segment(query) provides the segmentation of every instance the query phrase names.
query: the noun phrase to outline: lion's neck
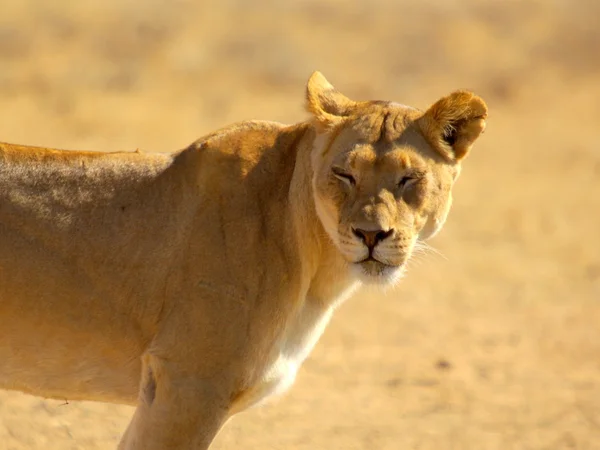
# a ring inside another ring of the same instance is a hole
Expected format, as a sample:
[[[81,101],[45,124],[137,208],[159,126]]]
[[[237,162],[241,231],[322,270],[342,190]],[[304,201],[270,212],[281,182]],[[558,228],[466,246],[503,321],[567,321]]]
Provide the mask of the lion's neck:
[[[352,276],[347,263],[342,257],[330,239],[322,226],[314,205],[312,186],[312,178],[313,174],[310,159],[314,138],[314,132],[310,127],[299,141],[296,159],[296,166],[290,186],[290,214],[296,236],[296,240],[301,257],[306,280],[308,284],[307,301],[311,301],[321,305],[325,310],[335,306],[345,299],[359,287],[360,283]]]
[[[300,265],[300,270],[294,272],[294,277],[300,277],[300,298],[295,297],[291,300],[293,304],[280,327],[275,341],[268,344],[270,349],[262,366],[257,370],[259,377],[253,381],[252,386],[240,395],[232,409],[233,413],[240,411],[290,387],[300,366],[313,349],[326,327],[335,308],[355,290],[358,283],[350,278],[346,263],[335,248],[323,228],[315,210],[311,183],[312,173],[310,157],[314,136],[313,130],[305,126],[298,129],[300,136],[293,142],[296,158],[294,172],[290,183],[289,194],[288,222],[293,226],[285,228],[285,233],[293,233],[284,241],[295,243],[294,252]]]

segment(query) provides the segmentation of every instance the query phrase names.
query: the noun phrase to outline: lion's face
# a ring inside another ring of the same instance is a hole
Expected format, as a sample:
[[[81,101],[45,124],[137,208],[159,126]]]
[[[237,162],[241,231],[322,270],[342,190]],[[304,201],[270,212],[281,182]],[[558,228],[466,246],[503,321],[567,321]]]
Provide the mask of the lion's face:
[[[400,277],[417,241],[431,236],[439,230],[445,221],[451,202],[451,187],[458,172],[456,166],[435,162],[425,140],[416,136],[402,136],[392,142],[373,142],[359,130],[345,127],[337,136],[326,135],[321,141],[325,144],[313,150],[313,189],[317,211],[325,229],[343,256],[364,280],[370,282],[392,282]]]
[[[317,118],[317,137],[312,151],[313,191],[316,210],[324,228],[344,258],[363,282],[382,284],[392,283],[400,278],[416,244],[438,233],[444,223],[452,203],[451,188],[460,172],[460,161],[476,137],[483,130],[485,111],[474,107],[484,103],[470,93],[466,101],[477,103],[461,109],[459,117],[446,109],[456,106],[446,97],[424,113],[402,105],[380,102],[351,102],[327,84],[316,95],[309,82],[308,92],[309,108]],[[320,102],[321,111],[311,103],[311,94]],[[438,126],[438,120],[450,120],[449,124]],[[324,120],[318,113],[327,113]],[[445,116],[438,110],[443,107]]]

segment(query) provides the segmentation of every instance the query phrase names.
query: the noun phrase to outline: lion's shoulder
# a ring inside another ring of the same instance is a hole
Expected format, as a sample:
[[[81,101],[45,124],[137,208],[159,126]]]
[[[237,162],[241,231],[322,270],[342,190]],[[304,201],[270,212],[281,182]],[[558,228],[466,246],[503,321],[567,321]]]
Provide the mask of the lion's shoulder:
[[[266,137],[276,135],[288,126],[280,122],[261,120],[248,120],[234,123],[216,130],[199,138],[195,143],[198,145],[210,143],[214,145],[242,136],[254,135]]]
[[[308,128],[307,124],[297,124],[289,125],[268,121],[253,120],[236,123],[224,128],[215,131],[200,138],[182,152],[198,154],[201,168],[212,172],[218,171],[227,176],[244,175],[260,166],[262,174],[286,171],[294,167],[297,144]]]
[[[253,120],[238,122],[210,133],[196,140],[192,145],[193,148],[204,151],[208,153],[215,152],[225,155],[237,156],[243,159],[252,159],[260,154],[265,148],[269,148],[277,146],[277,141],[288,125],[276,122]]]

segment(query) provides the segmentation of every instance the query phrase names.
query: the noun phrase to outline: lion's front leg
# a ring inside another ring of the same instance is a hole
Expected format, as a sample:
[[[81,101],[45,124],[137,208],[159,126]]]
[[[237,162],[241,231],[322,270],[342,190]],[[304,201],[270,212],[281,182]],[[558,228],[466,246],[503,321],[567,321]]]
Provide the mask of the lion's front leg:
[[[175,362],[162,360],[146,354],[143,359],[143,372],[137,409],[119,445],[118,450],[175,450],[182,449],[207,450],[228,415],[228,394],[223,387],[223,380],[204,380],[184,371]]]

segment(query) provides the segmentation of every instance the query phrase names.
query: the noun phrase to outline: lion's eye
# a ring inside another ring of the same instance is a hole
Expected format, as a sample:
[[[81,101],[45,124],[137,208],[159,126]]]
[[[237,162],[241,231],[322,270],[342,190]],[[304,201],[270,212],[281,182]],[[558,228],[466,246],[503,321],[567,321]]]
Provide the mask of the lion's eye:
[[[353,176],[336,168],[335,167],[332,171],[334,176],[345,183],[351,186],[355,186],[356,182]]]

